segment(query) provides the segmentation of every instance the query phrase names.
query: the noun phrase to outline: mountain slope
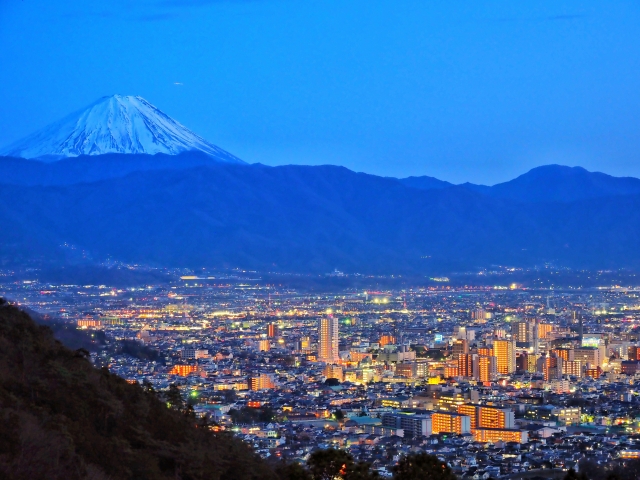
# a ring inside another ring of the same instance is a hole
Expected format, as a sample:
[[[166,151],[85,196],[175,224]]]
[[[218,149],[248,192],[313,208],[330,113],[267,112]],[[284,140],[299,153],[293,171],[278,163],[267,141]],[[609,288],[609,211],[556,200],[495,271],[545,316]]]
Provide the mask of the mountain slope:
[[[614,177],[600,172],[590,172],[581,167],[570,167],[558,165],[548,165],[535,168],[524,174],[510,181],[495,185],[483,190],[483,192],[494,197],[516,200],[526,202],[568,202],[592,198],[606,197],[618,195],[627,195],[640,194],[640,179],[629,177]]]
[[[484,195],[459,187],[425,191],[402,186],[397,180],[355,173],[341,167],[231,165],[218,163],[189,169],[135,172],[123,177],[92,183],[50,187],[3,186],[0,190],[0,223],[11,226],[12,255],[35,256],[64,262],[69,250],[58,246],[67,243],[83,249],[95,259],[110,258],[162,266],[195,267],[238,267],[268,271],[327,272],[336,268],[348,272],[375,273],[424,273],[455,269],[473,269],[494,264],[527,266],[549,262],[585,268],[631,267],[640,264],[640,253],[636,247],[640,239],[640,196],[632,195],[566,203],[523,204]],[[8,251],[0,236],[0,252]],[[47,245],[33,245],[33,239],[37,239]]]
[[[445,188],[453,186],[453,184],[449,182],[440,180],[436,178],[428,176],[412,176],[404,178],[398,180],[403,184],[408,187],[420,189],[424,190],[439,189]]]
[[[50,330],[36,325],[28,315],[0,300],[0,477],[11,479],[73,480],[77,479],[114,480],[134,478],[157,479],[263,479],[276,478],[268,466],[258,458],[239,440],[227,435],[219,436],[204,428],[195,428],[195,422],[178,411],[169,408],[152,394],[106,371],[94,368],[80,351],[71,351],[54,340]]]
[[[215,165],[219,161],[207,154],[199,151],[187,151],[174,155],[159,153],[154,155],[142,154],[107,154],[95,156],[84,155],[76,157],[65,158],[54,162],[45,162],[12,157],[0,157],[0,169],[3,173],[0,177],[0,183],[29,186],[42,185],[70,185],[123,177],[133,172],[153,170],[181,170],[201,166]]]
[[[30,159],[35,158],[51,160],[82,155],[98,155],[110,153],[143,154],[152,154],[162,153],[172,155],[193,150],[203,152],[220,161],[234,163],[243,163],[241,160],[198,136],[139,96],[126,96],[115,95],[102,98],[80,111],[76,112],[13,144],[0,150],[0,155],[26,158]]]

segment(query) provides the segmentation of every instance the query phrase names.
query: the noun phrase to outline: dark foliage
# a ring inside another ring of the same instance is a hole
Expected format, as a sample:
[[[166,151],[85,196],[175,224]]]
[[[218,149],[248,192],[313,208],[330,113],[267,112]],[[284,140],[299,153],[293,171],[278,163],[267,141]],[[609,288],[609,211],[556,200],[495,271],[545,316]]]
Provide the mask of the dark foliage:
[[[417,454],[411,454],[401,458],[398,464],[393,468],[394,476],[394,480],[455,480],[456,477],[448,466],[442,462],[435,456],[422,453]]]
[[[369,464],[360,462],[356,463],[351,455],[347,452],[343,450],[331,449],[325,450],[318,450],[311,455],[307,463],[309,472],[312,480],[332,480],[339,478],[346,480],[367,480],[379,478],[378,474],[370,470]]]
[[[259,408],[247,407],[242,407],[240,410],[232,409],[228,412],[235,424],[250,424],[270,422],[274,417],[274,413],[272,407],[264,406]]]
[[[570,469],[565,477],[565,480],[636,480],[640,479],[640,460],[630,460],[600,464],[590,460],[581,460],[578,465],[578,473],[574,469]]]
[[[227,434],[215,434],[188,414],[189,408],[167,408],[148,387],[130,384],[104,369],[100,370],[91,365],[83,351],[72,351],[56,341],[47,327],[37,325],[27,314],[5,303],[0,308],[0,478],[61,480],[88,479],[96,480],[117,479],[275,479],[277,475],[243,443]],[[177,403],[175,392],[171,391],[168,395]]]

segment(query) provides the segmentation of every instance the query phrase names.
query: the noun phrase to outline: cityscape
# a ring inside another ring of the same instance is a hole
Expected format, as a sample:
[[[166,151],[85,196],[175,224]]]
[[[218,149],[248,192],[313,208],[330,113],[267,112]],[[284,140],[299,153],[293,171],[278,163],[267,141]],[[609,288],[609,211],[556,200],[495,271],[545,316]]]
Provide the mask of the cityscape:
[[[395,289],[312,291],[265,283],[255,272],[232,272],[224,274],[180,275],[173,283],[122,288],[99,285],[58,285],[30,279],[1,284],[1,295],[42,316],[39,323],[64,322],[75,326],[90,339],[92,361],[127,380],[162,392],[174,384],[197,416],[208,416],[217,429],[229,431],[253,447],[264,458],[274,457],[304,463],[315,449],[344,448],[357,460],[369,463],[383,477],[389,477],[400,456],[422,450],[447,463],[459,478],[494,478],[540,471],[564,472],[585,462],[613,462],[640,457],[640,392],[635,384],[640,377],[640,289],[615,286],[555,289],[527,288],[515,284],[488,287],[440,286]],[[113,349],[116,344],[129,345],[124,349]]]
[[[0,0],[0,480],[640,480],[640,35],[640,2],[352,0]]]

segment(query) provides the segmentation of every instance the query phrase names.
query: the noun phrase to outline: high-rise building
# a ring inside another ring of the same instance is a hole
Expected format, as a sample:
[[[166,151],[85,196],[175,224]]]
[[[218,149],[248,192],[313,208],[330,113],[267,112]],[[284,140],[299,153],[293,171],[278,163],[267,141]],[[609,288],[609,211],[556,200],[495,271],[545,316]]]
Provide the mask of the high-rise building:
[[[332,378],[336,379],[342,383],[344,380],[344,373],[343,368],[339,365],[335,365],[329,364],[324,367],[323,373],[327,379]]]
[[[392,335],[382,335],[379,340],[379,344],[381,348],[385,347],[387,345],[394,345],[396,342],[396,337]]]
[[[596,347],[582,347],[574,349],[574,360],[579,361],[584,365],[589,364],[590,367],[602,367],[603,360],[600,349]]]
[[[495,340],[493,343],[493,351],[497,361],[497,370],[499,374],[510,374],[515,372],[516,368],[516,361],[515,342],[508,340]]]
[[[470,417],[470,427],[472,432],[477,428],[489,428],[512,429],[515,425],[515,413],[510,409],[492,407],[468,404],[458,406],[458,413]]]
[[[403,429],[406,437],[409,432],[413,438],[432,435],[432,421],[430,415],[418,415],[410,413],[384,413],[381,417],[383,427],[399,428]]]
[[[395,372],[397,376],[400,376],[408,378],[412,378],[416,377],[417,373],[417,362],[405,362],[401,363],[397,363]]]
[[[323,316],[319,321],[318,332],[318,360],[327,363],[336,363],[339,359],[338,319],[332,315]]]
[[[544,376],[545,381],[557,380],[562,378],[563,370],[563,365],[564,361],[562,357],[552,356],[547,357],[543,357],[543,368],[542,368]]]
[[[275,388],[275,384],[271,376],[267,374],[263,373],[255,376],[249,377],[248,384],[250,390],[256,391],[266,389],[271,389]]]
[[[461,415],[457,413],[448,413],[440,412],[432,414],[432,434],[445,433],[453,433],[461,435],[463,434],[470,433],[470,417],[465,415]]]
[[[477,409],[480,408],[476,405],[468,404],[458,405],[458,412],[459,414],[468,416],[470,419],[470,428],[472,432],[477,428]]]
[[[515,336],[517,342],[528,343],[533,343],[535,321],[525,320],[514,323],[512,328],[512,332]]]
[[[549,333],[553,330],[553,325],[549,324],[539,323],[538,326],[538,338],[543,339],[545,339]]]
[[[278,327],[276,323],[270,323],[268,326],[267,336],[270,338],[275,338],[278,336],[279,330],[278,332]]]
[[[478,428],[488,428],[511,429],[515,427],[515,413],[510,409],[481,406],[482,407],[478,407],[477,416],[477,424]]]
[[[492,356],[478,356],[478,373],[477,380],[481,382],[490,382],[494,380],[497,373],[497,361],[496,357]]]
[[[461,354],[458,358],[458,375],[462,377],[471,378],[476,378],[478,375],[477,361],[478,355],[474,354]]]
[[[580,361],[574,361],[564,361],[562,367],[562,374],[567,375],[578,377],[582,377],[582,365]]]
[[[266,339],[261,339],[263,340],[259,340],[258,345],[258,350],[262,352],[265,352],[270,351],[270,340]]]
[[[465,338],[465,340],[457,340],[453,343],[452,350],[452,359],[457,360],[461,354],[468,354],[469,351],[468,346],[468,342]]]

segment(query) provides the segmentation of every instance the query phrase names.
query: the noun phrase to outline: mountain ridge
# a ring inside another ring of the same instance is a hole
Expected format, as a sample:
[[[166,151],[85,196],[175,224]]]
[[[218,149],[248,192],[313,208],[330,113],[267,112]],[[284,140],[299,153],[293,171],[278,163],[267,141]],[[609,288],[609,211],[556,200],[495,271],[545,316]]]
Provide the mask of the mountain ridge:
[[[85,155],[98,155],[110,153],[137,154],[143,153],[150,154],[162,153],[174,155],[186,151],[194,150],[203,152],[221,162],[244,163],[243,161],[222,149],[208,142],[173,119],[141,97],[115,95],[100,98],[85,108],[71,114],[0,150],[1,155],[31,159],[38,158],[44,161],[54,161],[63,158]]]
[[[375,274],[406,273],[421,274],[454,270],[463,271],[495,265],[530,266],[547,263],[584,268],[616,268],[640,266],[640,254],[635,246],[640,240],[640,194],[582,199],[571,202],[523,203],[485,195],[460,186],[428,190],[410,188],[393,179],[353,172],[343,167],[238,165],[214,163],[180,170],[155,170],[132,172],[123,177],[70,185],[24,187],[6,184],[0,191],[0,223],[13,226],[1,240],[3,253],[18,258],[38,257],[65,261],[62,244],[76,245],[76,251],[84,250],[97,261],[108,257],[128,262],[162,266],[193,267],[237,267],[265,271],[322,273],[335,270]]]

